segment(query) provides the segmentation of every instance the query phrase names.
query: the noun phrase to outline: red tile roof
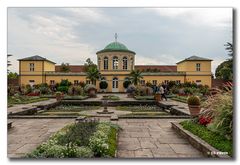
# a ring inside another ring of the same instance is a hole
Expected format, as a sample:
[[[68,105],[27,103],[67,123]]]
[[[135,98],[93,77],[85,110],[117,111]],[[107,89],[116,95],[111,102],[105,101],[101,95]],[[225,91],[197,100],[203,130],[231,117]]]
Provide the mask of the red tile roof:
[[[84,67],[84,65],[72,65],[68,66],[70,67],[70,72],[85,72]],[[55,67],[55,71],[58,72],[60,72],[61,65],[56,65]]]
[[[144,70],[146,71],[148,69],[152,69],[150,70],[157,69],[161,71],[159,72],[177,72],[177,66],[175,65],[135,65],[135,69],[137,70],[144,71]]]

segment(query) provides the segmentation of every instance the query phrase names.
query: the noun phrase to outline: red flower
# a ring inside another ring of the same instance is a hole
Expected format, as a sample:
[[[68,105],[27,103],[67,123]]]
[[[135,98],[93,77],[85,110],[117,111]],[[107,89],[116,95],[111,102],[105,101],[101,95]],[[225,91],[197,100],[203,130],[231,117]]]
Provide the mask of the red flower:
[[[212,119],[210,117],[206,117],[202,116],[199,118],[199,124],[206,126],[206,125],[210,123]]]

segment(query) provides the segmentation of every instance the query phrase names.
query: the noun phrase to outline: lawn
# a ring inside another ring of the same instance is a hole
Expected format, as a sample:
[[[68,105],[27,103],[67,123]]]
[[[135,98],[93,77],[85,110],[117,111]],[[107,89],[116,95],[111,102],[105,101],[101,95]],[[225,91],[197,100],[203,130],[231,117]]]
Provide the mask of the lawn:
[[[100,122],[93,121],[87,122],[75,123],[67,126],[62,129],[50,137],[48,141],[43,143],[36,148],[33,152],[27,154],[27,157],[32,158],[80,158],[103,157],[114,157],[117,149],[117,133],[119,129],[117,125],[105,122]]]
[[[228,153],[231,157],[233,153],[233,142],[230,140],[229,140],[223,136],[220,135],[211,131],[206,127],[202,125],[200,125],[192,121],[187,120],[180,123],[183,127],[185,129],[189,131],[200,138],[205,141],[212,146],[219,150],[223,152],[228,152]]]

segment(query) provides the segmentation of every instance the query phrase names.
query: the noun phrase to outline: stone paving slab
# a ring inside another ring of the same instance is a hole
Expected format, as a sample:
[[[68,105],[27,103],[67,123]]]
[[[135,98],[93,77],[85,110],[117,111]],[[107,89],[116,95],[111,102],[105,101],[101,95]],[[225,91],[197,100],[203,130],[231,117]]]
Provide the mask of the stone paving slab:
[[[189,142],[181,137],[172,130],[170,121],[181,121],[181,119],[121,119],[116,122],[123,130],[119,133],[118,142],[118,150],[117,154],[118,158],[202,158],[204,157],[201,152],[200,152],[189,144]]]
[[[8,157],[11,158],[18,158],[22,157],[27,153],[31,152],[33,150],[40,144],[45,141],[54,133],[66,125],[75,121],[72,119],[11,119],[14,123],[13,128],[8,131]]]

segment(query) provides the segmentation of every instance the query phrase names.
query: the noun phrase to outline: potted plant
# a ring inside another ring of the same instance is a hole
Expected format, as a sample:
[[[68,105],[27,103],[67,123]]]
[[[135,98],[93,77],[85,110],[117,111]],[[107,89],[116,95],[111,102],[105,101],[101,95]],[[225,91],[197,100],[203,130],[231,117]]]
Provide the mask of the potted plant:
[[[57,101],[61,101],[63,97],[62,93],[60,92],[56,92],[55,95],[56,95],[56,99]]]
[[[99,84],[99,86],[102,92],[106,92],[107,86],[108,88],[108,83],[105,81],[101,81]]]
[[[128,87],[131,83],[131,81],[127,80],[126,79],[123,83],[123,87],[125,88],[125,92],[126,92]]]
[[[191,116],[198,116],[201,109],[200,104],[200,100],[198,96],[192,96],[188,97],[187,101],[189,109]]]
[[[161,101],[161,93],[159,91],[155,93],[154,97],[156,102]]]
[[[89,85],[86,85],[85,90],[88,94],[89,97],[96,97],[97,90],[95,85],[91,84],[87,84]]]
[[[126,92],[127,92],[127,96],[133,98],[136,90],[136,87],[133,85],[129,85]]]

